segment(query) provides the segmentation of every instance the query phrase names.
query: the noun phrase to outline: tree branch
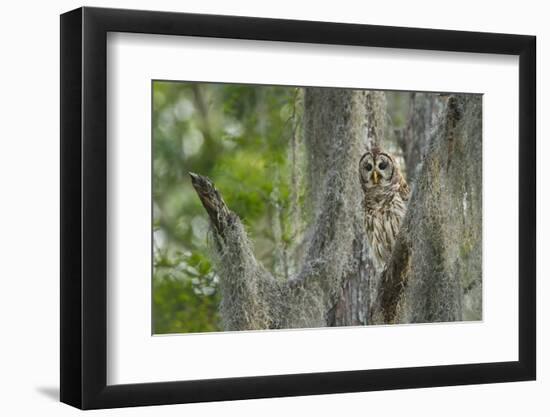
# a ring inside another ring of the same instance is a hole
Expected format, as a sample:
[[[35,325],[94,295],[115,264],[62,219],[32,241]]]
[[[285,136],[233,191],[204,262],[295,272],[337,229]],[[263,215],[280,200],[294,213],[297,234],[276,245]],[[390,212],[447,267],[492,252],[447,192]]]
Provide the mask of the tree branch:
[[[329,321],[328,315],[342,292],[343,283],[349,278],[360,274],[360,260],[363,246],[362,231],[363,220],[361,206],[360,188],[357,173],[357,164],[363,151],[363,130],[366,108],[365,101],[366,93],[362,91],[312,88],[305,91],[304,113],[306,121],[305,142],[308,153],[310,211],[314,220],[310,229],[306,235],[304,260],[297,275],[287,280],[278,280],[259,263],[254,256],[249,239],[239,218],[228,209],[222,197],[210,180],[197,174],[190,174],[193,185],[210,219],[217,238],[218,245],[214,254],[222,291],[221,314],[226,330],[310,327],[325,327]]]
[[[190,172],[189,173],[192,184],[199,198],[218,234],[224,238],[225,230],[234,220],[235,216],[228,208],[220,193],[215,187],[212,181],[206,177]]]

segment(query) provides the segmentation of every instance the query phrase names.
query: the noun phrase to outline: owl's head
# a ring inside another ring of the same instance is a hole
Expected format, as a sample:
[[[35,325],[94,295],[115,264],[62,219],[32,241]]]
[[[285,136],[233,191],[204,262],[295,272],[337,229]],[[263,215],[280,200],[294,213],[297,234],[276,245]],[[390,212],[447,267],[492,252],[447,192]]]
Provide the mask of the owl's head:
[[[396,169],[393,159],[390,155],[382,151],[378,148],[373,148],[362,156],[359,163],[359,171],[361,184],[364,190],[387,187],[395,183]]]

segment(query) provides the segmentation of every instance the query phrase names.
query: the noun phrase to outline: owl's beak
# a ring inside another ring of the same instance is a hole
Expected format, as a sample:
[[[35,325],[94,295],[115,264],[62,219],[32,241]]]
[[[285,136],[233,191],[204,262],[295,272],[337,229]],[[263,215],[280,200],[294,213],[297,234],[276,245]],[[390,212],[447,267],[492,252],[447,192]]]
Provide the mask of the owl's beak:
[[[374,170],[373,175],[373,182],[376,186],[378,183],[379,175],[376,170],[375,172]]]

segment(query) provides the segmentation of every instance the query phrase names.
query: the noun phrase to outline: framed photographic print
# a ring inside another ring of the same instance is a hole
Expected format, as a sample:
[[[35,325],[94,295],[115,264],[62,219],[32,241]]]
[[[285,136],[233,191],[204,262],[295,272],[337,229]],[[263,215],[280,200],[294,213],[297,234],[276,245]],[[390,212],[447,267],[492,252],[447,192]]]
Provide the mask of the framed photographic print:
[[[85,409],[531,380],[536,376],[535,38],[529,36],[226,16],[91,8],[82,8],[61,15],[61,401]]]

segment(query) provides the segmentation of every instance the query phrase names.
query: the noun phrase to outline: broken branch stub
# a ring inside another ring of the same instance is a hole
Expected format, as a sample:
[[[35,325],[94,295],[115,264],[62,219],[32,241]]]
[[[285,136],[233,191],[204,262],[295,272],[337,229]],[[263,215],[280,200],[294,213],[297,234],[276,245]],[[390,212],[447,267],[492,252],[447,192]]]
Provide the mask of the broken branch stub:
[[[225,229],[233,223],[235,215],[229,210],[221,195],[209,178],[193,173],[189,172],[192,184],[215,229],[222,239],[224,236]]]

